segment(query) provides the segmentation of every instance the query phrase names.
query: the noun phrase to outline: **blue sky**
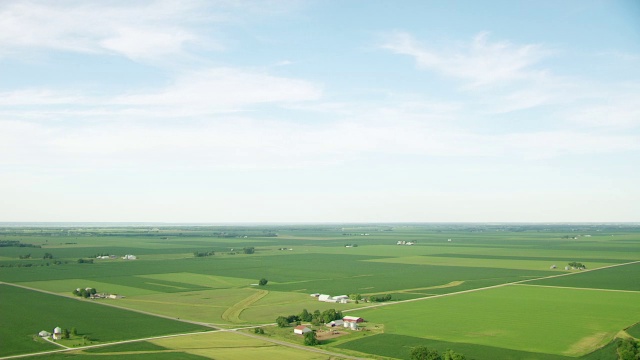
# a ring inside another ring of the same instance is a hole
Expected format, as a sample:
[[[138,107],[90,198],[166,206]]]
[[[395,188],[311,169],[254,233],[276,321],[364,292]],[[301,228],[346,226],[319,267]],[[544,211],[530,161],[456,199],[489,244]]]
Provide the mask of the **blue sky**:
[[[640,3],[636,1],[159,1],[6,1],[0,2],[0,188],[2,221],[321,222],[569,222],[640,221]]]

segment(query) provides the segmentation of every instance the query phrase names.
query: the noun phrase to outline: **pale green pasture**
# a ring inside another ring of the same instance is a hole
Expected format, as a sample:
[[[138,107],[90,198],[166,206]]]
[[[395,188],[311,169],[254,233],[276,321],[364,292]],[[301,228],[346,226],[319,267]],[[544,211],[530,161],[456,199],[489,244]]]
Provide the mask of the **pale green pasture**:
[[[191,273],[182,272],[182,273],[153,274],[149,275],[141,275],[138,277],[184,283],[216,289],[245,287],[257,281],[254,279],[246,279],[220,276]]]
[[[354,312],[353,315],[361,316],[370,321],[384,324],[386,332],[453,342],[464,342],[526,351],[578,356],[589,352],[609,342],[618,331],[640,320],[640,293],[601,291],[512,285],[493,289],[448,296]]]
[[[73,290],[77,288],[82,288],[91,287],[96,289],[100,293],[117,294],[127,296],[141,296],[155,294],[158,292],[145,289],[109,283],[104,283],[92,280],[82,279],[65,279],[63,280],[55,280],[28,282],[20,283],[22,285],[57,293],[72,295]]]
[[[271,292],[250,306],[241,313],[240,318],[245,321],[256,323],[273,323],[277,317],[281,315],[286,316],[301,313],[304,308],[311,312],[317,309],[323,311],[331,308],[342,311],[363,306],[362,304],[358,305],[353,303],[344,304],[320,302],[314,297],[309,296],[309,294],[281,292],[271,291]]]
[[[306,246],[296,249],[300,252],[320,253],[325,254],[349,254],[370,256],[398,257],[442,254],[485,255],[489,257],[495,256],[514,257],[534,257],[549,258],[551,262],[555,258],[572,260],[590,264],[589,259],[617,259],[621,262],[628,260],[636,260],[637,256],[632,252],[610,250],[603,246],[602,251],[585,251],[577,247],[573,249],[554,249],[532,248],[527,245],[518,245],[517,242],[509,243],[505,242],[504,246],[499,246],[495,244],[466,244],[462,242],[447,243],[445,240],[442,245],[426,244],[417,244],[412,246],[391,244],[387,245],[363,245],[353,248],[347,248],[343,246],[328,247],[314,246]],[[602,264],[611,264],[606,262],[598,262]]]
[[[242,300],[255,294],[255,290],[248,288],[242,289],[217,289],[197,291],[173,293],[161,293],[150,295],[130,297],[123,299],[119,299],[117,304],[121,306],[133,309],[146,311],[154,313],[179,318],[202,322],[215,323],[224,323],[222,316],[225,310]]]
[[[231,360],[260,359],[271,360],[288,359],[311,360],[327,359],[327,355],[320,354],[308,351],[278,345],[267,341],[249,337],[236,333],[220,332],[217,332],[153,340],[149,342],[166,348],[173,349],[197,355],[219,360]]]
[[[143,256],[141,256],[139,260],[172,260],[179,259],[192,258],[194,257],[192,252],[188,253],[182,253],[160,254],[146,254]],[[107,261],[109,260],[104,260]]]
[[[563,270],[564,262],[554,262],[550,260],[519,260],[497,259],[464,258],[446,257],[411,256],[401,257],[367,260],[373,262],[392,263],[418,265],[439,265],[454,266],[475,267],[498,268],[514,269],[533,270],[548,270],[551,265],[556,264],[558,267],[558,272],[566,272]],[[589,268],[597,268],[610,265],[614,263],[593,262],[589,262]]]

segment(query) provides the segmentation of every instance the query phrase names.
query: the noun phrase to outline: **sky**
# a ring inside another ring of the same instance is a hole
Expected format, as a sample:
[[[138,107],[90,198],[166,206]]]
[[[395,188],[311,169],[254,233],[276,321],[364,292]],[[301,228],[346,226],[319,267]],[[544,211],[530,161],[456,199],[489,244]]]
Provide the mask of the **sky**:
[[[189,223],[288,222],[640,222],[640,2],[634,0],[488,1],[275,0],[271,1],[56,1],[2,0],[0,10],[0,222],[185,222]]]

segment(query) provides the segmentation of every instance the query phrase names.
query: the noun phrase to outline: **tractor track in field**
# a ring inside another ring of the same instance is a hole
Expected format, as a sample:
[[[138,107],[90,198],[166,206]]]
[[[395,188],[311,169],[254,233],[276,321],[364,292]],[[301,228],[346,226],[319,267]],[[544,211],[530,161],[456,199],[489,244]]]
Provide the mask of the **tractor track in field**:
[[[260,300],[269,293],[267,290],[261,290],[255,289],[257,292],[240,301],[227,309],[221,316],[223,320],[228,321],[233,323],[237,323],[242,322],[240,319],[240,314],[248,307],[252,304]]]

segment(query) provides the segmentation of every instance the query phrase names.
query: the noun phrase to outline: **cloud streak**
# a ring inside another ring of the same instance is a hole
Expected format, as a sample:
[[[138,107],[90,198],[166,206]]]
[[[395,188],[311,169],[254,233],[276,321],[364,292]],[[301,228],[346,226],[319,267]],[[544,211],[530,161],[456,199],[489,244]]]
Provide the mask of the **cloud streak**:
[[[508,84],[517,81],[534,78],[544,75],[542,71],[533,69],[534,65],[549,55],[550,51],[537,44],[533,44],[518,46],[505,41],[499,42],[490,42],[488,31],[477,34],[470,43],[458,47],[436,50],[422,44],[407,32],[396,32],[388,36],[388,40],[380,46],[397,54],[409,55],[414,58],[419,68],[433,70],[448,76],[461,79],[468,82],[469,87],[481,87]]]

